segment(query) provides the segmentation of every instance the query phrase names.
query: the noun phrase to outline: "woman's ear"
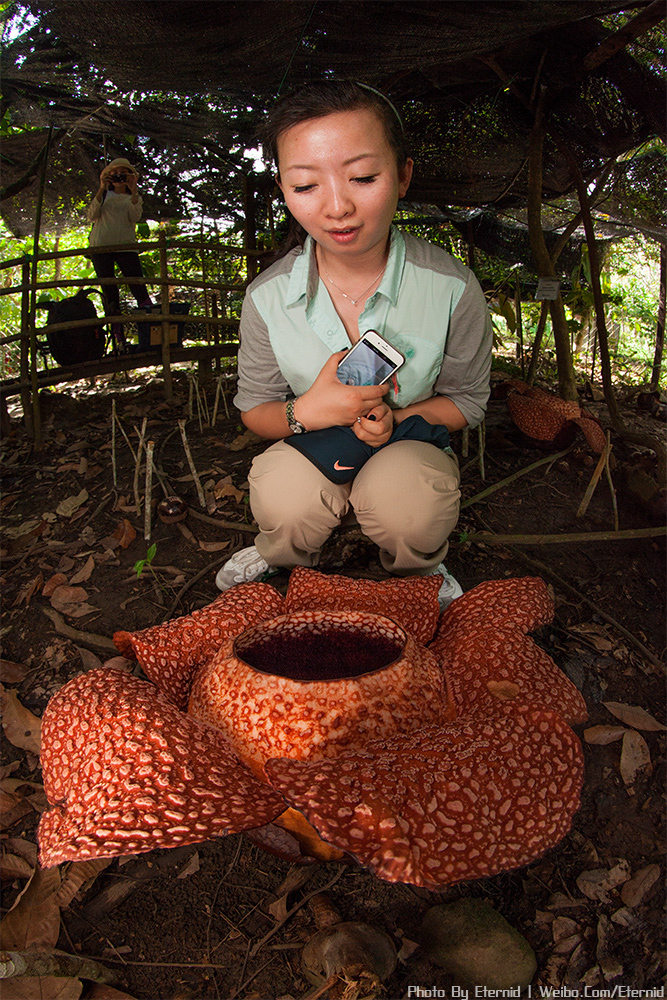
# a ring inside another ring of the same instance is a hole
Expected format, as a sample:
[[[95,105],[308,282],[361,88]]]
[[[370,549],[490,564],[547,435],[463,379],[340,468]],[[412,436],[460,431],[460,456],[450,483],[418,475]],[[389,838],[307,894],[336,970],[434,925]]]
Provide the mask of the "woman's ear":
[[[399,169],[399,198],[403,198],[407,192],[411,181],[413,171],[414,163],[412,159],[408,158],[404,166]]]

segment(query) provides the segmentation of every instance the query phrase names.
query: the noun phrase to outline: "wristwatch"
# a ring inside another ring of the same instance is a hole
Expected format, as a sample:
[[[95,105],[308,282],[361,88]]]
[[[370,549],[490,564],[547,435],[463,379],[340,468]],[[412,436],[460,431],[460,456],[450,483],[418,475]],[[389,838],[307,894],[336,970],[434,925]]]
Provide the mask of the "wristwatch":
[[[306,428],[295,416],[294,411],[295,399],[289,399],[286,404],[286,408],[285,412],[288,425],[293,434],[300,434],[306,432]]]

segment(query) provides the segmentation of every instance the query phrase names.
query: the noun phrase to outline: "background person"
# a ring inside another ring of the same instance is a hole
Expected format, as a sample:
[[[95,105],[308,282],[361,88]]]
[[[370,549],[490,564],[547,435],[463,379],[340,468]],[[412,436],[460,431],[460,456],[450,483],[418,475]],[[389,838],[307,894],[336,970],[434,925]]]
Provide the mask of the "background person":
[[[236,404],[246,426],[262,437],[279,441],[254,460],[249,476],[251,507],[260,529],[255,545],[236,553],[220,570],[215,581],[220,590],[258,577],[277,566],[316,565],[324,542],[351,507],[364,534],[379,544],[382,567],[397,575],[443,574],[441,605],[463,592],[442,564],[459,510],[459,469],[453,451],[428,442],[433,427],[455,431],[482,421],[489,393],[492,331],[484,294],[471,271],[444,251],[391,225],[399,201],[407,192],[414,162],[406,155],[402,123],[393,105],[374,89],[349,81],[309,85],[280,100],[269,115],[266,134],[278,171],[277,179],[292,217],[291,250],[254,280],[246,292],[241,319]],[[356,437],[375,451],[350,483],[336,484],[286,439],[293,435],[335,427],[350,427]],[[369,328],[376,331],[407,358],[392,382],[381,387],[342,385],[335,369],[349,347]],[[425,430],[422,440],[390,440],[402,422],[412,415]]]
[[[135,227],[142,214],[143,202],[137,191],[138,173],[126,158],[115,158],[100,173],[100,186],[87,211],[87,217],[93,224],[89,239],[90,247],[103,247],[137,243]],[[115,276],[115,264],[124,276],[130,278],[144,278],[141,262],[137,252],[110,250],[90,255],[97,278],[110,278]],[[120,315],[120,298],[118,285],[101,285],[106,316]],[[140,309],[149,309],[153,304],[144,283],[128,282],[129,287]],[[114,341],[120,349],[126,348],[122,323],[112,323],[111,328]]]

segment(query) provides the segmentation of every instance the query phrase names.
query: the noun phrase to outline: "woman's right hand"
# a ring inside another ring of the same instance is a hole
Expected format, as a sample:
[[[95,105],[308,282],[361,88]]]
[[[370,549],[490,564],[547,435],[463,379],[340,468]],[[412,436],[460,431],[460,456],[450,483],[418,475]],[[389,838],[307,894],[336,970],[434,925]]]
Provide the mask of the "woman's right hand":
[[[337,377],[336,368],[347,352],[342,350],[332,355],[326,362],[312,385],[295,403],[295,416],[309,431],[336,426],[351,426],[356,423],[358,417],[364,417],[381,402],[389,388],[388,384],[377,386],[352,386],[342,384]]]

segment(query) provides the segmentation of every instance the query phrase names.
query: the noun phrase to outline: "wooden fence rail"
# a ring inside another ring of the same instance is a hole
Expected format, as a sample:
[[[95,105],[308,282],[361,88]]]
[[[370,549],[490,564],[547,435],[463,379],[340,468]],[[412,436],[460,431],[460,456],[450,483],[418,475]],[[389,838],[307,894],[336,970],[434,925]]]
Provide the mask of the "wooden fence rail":
[[[40,448],[41,426],[38,391],[42,387],[113,372],[156,366],[163,370],[165,398],[173,398],[171,363],[191,360],[207,367],[213,359],[234,356],[238,344],[220,338],[222,329],[235,330],[239,321],[226,314],[218,315],[218,304],[235,293],[241,297],[248,283],[218,282],[207,277],[181,278],[169,272],[168,255],[179,250],[209,251],[245,260],[246,274],[253,273],[267,253],[225,244],[212,245],[201,241],[167,239],[162,233],[158,240],[136,244],[29,254],[0,263],[0,271],[21,266],[21,279],[18,284],[0,288],[0,296],[20,296],[21,306],[20,332],[0,338],[0,348],[20,342],[19,376],[0,381],[1,418],[4,429],[8,426],[6,399],[11,396],[20,395],[26,427]],[[160,277],[144,276],[141,283],[159,289],[158,301],[159,311],[143,312],[139,309],[123,314],[37,326],[36,313],[44,307],[36,298],[44,290],[128,285],[134,279],[126,277],[80,279],[80,278],[37,280],[37,263],[74,257],[87,257],[108,250],[146,252],[158,251]],[[104,357],[98,361],[52,369],[38,367],[45,348],[41,338],[59,331],[91,328],[99,325],[120,324],[124,326],[143,322],[161,326],[161,343],[158,350]],[[205,292],[205,309],[203,313],[170,313],[170,289],[174,288]],[[207,344],[186,348],[170,344],[170,326],[174,324],[196,324],[205,328]]]

